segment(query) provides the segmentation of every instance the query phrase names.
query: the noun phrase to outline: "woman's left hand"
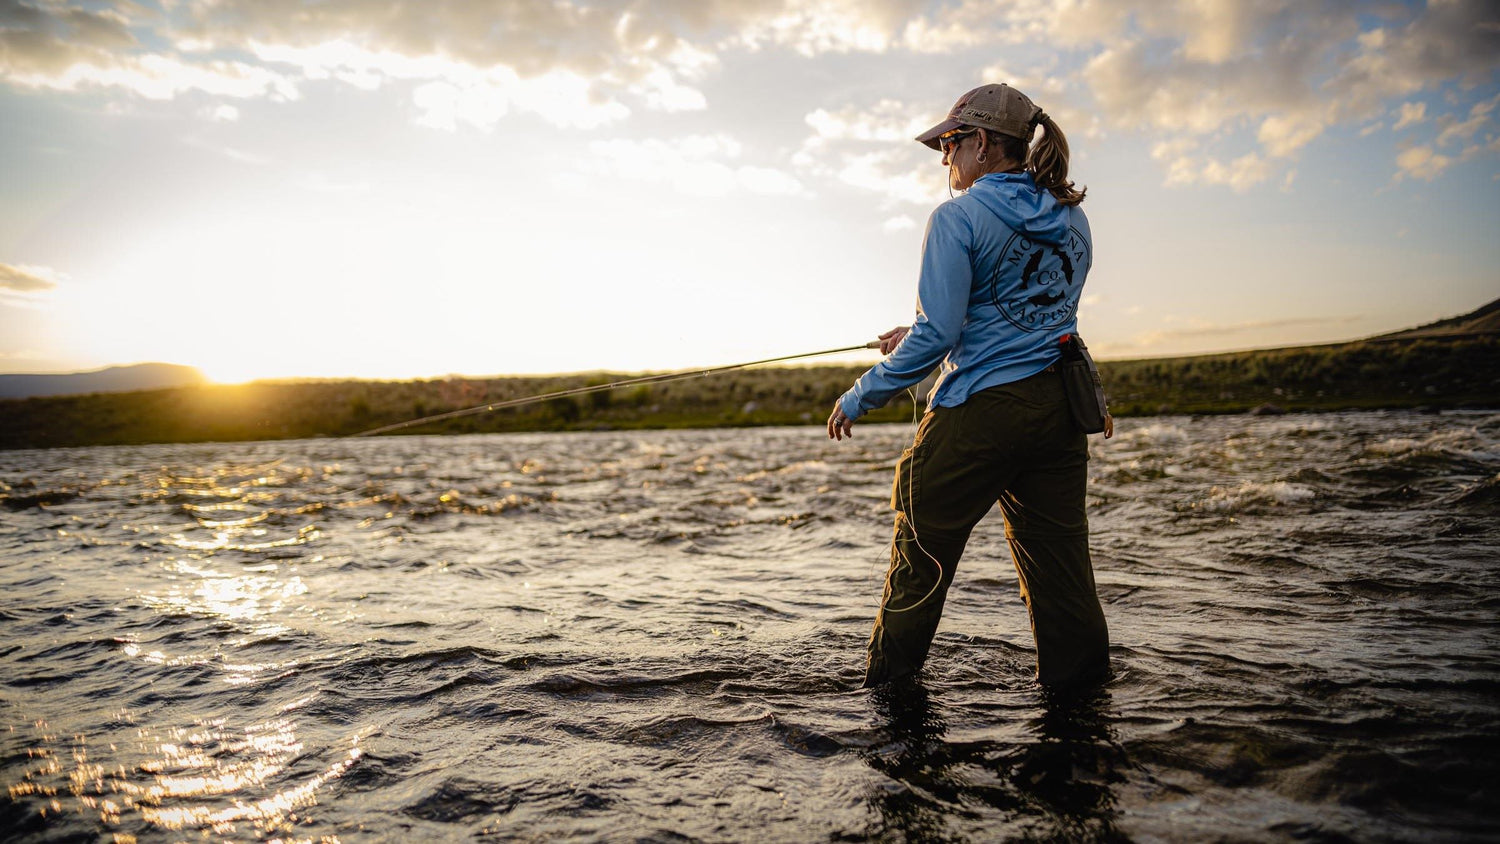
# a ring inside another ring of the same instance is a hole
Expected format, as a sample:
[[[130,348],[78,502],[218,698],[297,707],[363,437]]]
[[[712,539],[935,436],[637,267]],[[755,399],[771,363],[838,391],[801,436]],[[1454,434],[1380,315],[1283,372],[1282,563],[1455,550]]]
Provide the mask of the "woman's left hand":
[[[911,330],[909,326],[898,326],[878,336],[880,343],[879,347],[882,354],[891,354],[895,349]]]
[[[845,437],[852,437],[852,426],[854,421],[846,416],[843,411],[840,403],[836,401],[832,412],[827,423],[828,436],[832,439],[841,440]]]

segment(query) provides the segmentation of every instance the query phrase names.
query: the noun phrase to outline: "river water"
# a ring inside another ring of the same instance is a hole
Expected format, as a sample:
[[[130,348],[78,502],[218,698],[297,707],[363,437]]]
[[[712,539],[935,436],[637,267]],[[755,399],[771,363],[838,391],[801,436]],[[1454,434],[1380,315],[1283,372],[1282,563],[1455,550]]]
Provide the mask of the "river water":
[[[1111,629],[1114,678],[1095,695],[1051,700],[1032,681],[1031,636],[997,513],[979,527],[965,556],[923,681],[874,693],[856,688],[888,553],[890,474],[911,426],[857,426],[853,442],[829,443],[818,427],[398,438],[0,452],[0,781],[0,838],[7,840],[465,840],[485,834],[503,840],[1469,840],[1496,837],[1500,772],[1500,413],[1469,412],[1126,418],[1113,441],[1092,438],[1090,508],[1096,574]]]

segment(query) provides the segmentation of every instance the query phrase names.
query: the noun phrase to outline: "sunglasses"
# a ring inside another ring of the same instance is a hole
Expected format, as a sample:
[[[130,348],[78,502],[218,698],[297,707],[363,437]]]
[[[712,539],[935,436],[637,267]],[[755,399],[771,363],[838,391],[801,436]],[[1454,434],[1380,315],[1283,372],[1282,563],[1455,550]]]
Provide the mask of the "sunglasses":
[[[942,135],[938,138],[940,149],[945,156],[951,155],[953,151],[961,142],[965,138],[976,133],[976,129],[956,129]]]

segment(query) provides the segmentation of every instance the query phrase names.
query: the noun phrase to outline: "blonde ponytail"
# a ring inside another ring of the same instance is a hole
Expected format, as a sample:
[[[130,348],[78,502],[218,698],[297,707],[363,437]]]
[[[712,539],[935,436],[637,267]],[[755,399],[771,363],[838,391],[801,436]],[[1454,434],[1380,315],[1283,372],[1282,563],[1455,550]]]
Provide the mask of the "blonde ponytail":
[[[1044,130],[1044,134],[1029,150],[1026,157],[1026,167],[1032,174],[1038,186],[1051,192],[1061,205],[1078,205],[1084,200],[1086,189],[1075,189],[1073,182],[1068,180],[1069,148],[1065,135],[1050,116],[1043,113],[1039,117],[1039,124]]]

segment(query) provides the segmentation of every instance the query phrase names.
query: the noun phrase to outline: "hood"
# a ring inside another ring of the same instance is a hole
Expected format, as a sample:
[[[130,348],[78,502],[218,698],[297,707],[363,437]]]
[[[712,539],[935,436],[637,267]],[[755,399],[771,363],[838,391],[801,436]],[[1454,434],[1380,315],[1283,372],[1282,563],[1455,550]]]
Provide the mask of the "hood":
[[[1042,243],[1057,244],[1066,241],[1071,219],[1068,207],[1061,205],[1049,191],[1039,189],[1030,173],[996,173],[983,176],[971,186],[967,195],[976,199],[1012,229]]]

